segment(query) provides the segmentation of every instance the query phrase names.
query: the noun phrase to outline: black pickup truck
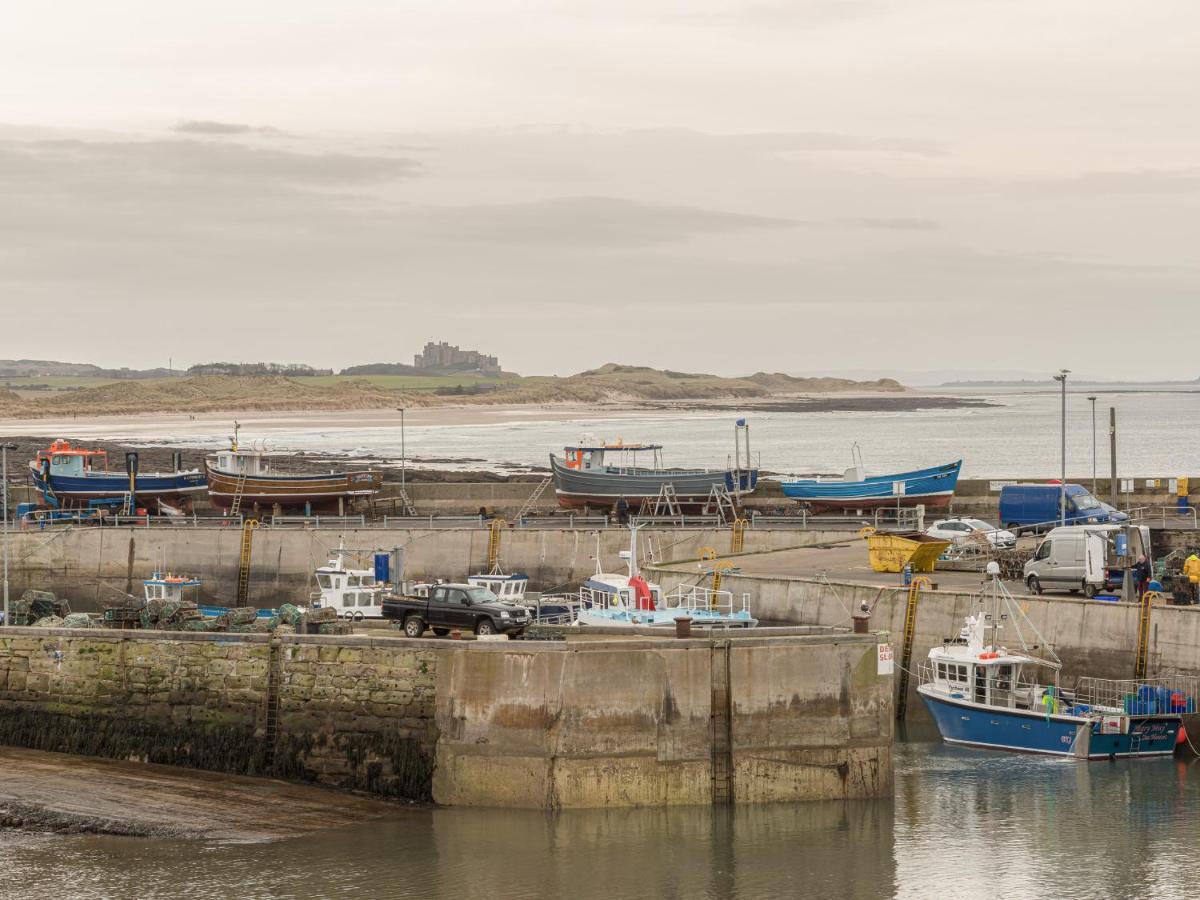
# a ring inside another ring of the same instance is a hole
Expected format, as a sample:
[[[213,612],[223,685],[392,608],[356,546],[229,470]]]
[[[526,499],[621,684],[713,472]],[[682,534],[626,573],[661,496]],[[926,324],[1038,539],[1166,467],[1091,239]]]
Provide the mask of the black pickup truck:
[[[384,618],[402,623],[405,634],[410,637],[419,637],[430,627],[435,635],[444,636],[453,629],[470,630],[479,635],[506,634],[519,635],[531,624],[532,616],[525,606],[500,601],[485,587],[462,584],[437,584],[430,588],[428,598],[394,595],[385,596],[382,603],[382,614]]]

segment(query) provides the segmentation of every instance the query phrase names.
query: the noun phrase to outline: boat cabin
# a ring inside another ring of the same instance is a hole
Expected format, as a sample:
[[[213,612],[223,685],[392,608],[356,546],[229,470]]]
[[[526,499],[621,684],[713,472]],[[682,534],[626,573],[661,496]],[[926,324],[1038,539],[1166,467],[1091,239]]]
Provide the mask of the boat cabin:
[[[930,650],[923,682],[932,690],[954,699],[967,700],[976,704],[1017,709],[1041,709],[1047,695],[1055,695],[1055,688],[1041,685],[1023,677],[1026,670],[1045,664],[1043,660],[1008,652],[1002,647],[984,646],[983,641],[986,617],[983,613],[969,617],[958,637]]]
[[[74,447],[67,441],[59,439],[52,442],[50,446],[37,452],[36,466],[40,472],[48,460],[52,476],[82,476],[91,471],[108,471],[107,454],[105,450],[91,450]]]
[[[327,564],[316,569],[315,575],[319,591],[311,596],[313,607],[329,606],[337,610],[339,617],[356,620],[381,617],[384,586],[378,583],[373,569],[351,569],[348,564],[349,551],[339,547]]]
[[[487,574],[480,574],[468,576],[467,581],[468,585],[485,587],[501,601],[515,603],[524,603],[525,596],[529,581],[528,576],[523,574],[505,574],[498,572]]]
[[[169,573],[165,574],[156,570],[149,578],[144,580],[144,596],[147,601],[168,601],[183,602],[185,590],[189,588],[194,588],[198,589],[202,582],[199,578],[184,576],[176,576]]]
[[[564,464],[566,468],[581,471],[599,470],[606,467],[606,453],[616,453],[620,455],[619,465],[626,468],[635,466],[638,453],[649,452],[653,454],[653,468],[658,469],[662,468],[662,445],[652,444],[626,444],[619,437],[614,443],[588,443],[564,448]]]
[[[221,472],[241,476],[253,477],[267,474],[270,470],[270,465],[266,456],[261,452],[254,450],[241,450],[232,448],[216,452],[214,459],[213,468]]]

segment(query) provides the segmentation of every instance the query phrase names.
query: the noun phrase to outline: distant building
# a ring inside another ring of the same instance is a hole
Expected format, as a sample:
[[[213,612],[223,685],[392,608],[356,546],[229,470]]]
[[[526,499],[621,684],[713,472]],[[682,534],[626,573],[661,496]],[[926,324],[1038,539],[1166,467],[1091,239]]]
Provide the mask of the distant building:
[[[333,369],[318,369],[302,364],[256,363],[239,363],[215,362],[191,366],[187,371],[190,376],[232,375],[236,376],[259,375],[306,376],[321,375],[333,375]]]
[[[496,356],[488,355],[472,350],[462,350],[458,347],[444,342],[428,342],[421,353],[414,355],[415,368],[428,370],[439,369],[474,369],[486,374],[501,374],[502,371]]]

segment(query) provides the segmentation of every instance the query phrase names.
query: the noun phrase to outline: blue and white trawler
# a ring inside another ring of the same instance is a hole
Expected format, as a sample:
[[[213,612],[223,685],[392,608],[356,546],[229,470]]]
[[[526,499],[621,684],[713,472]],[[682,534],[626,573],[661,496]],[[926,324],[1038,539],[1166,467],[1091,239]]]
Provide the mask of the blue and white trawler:
[[[1023,617],[999,579],[998,565],[991,563],[993,612],[970,615],[958,636],[930,650],[917,690],[947,743],[1069,757],[1084,760],[1173,754],[1183,714],[1194,712],[1195,678],[1171,678],[1135,681],[1081,678],[1073,691],[1062,690],[1057,684],[1062,662],[1033,655],[1026,645],[1018,620]],[[999,620],[1011,618],[1024,650],[1012,653],[998,642]],[[1038,667],[1054,672],[1052,684],[1042,684],[1033,678]],[[1002,602],[1008,613],[999,613]]]

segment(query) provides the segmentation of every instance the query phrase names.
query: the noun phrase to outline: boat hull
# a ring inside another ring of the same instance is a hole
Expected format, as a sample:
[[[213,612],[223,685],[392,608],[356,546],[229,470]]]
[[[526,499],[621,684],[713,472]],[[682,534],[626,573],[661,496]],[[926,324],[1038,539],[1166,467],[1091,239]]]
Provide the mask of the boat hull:
[[[948,743],[983,748],[1096,760],[1118,757],[1171,755],[1174,749],[1181,716],[1130,717],[1128,734],[1104,734],[1091,719],[1067,715],[1049,715],[1032,711],[991,707],[929,692],[922,686],[918,692],[934,720],[944,741]]]
[[[278,506],[289,509],[308,507],[315,510],[336,508],[339,500],[349,500],[374,496],[382,487],[382,474],[368,471],[311,475],[252,476],[245,479],[240,506],[243,510]],[[209,496],[213,506],[229,509],[238,491],[239,476],[216,469],[211,464],[207,466]]]
[[[126,473],[92,473],[85,475],[51,475],[48,486],[42,473],[32,465],[30,471],[36,489],[42,494],[51,493],[64,506],[83,504],[90,500],[122,498],[129,492],[130,481]],[[137,500],[179,500],[203,495],[208,487],[203,472],[192,471],[165,474],[151,473],[138,475],[134,485]]]
[[[933,468],[873,477],[854,482],[809,480],[782,483],[781,487],[785,496],[806,503],[815,509],[859,509],[885,507],[890,508],[923,505],[931,509],[948,508],[954,494],[961,467],[960,461]]]
[[[575,508],[587,506],[598,508],[613,507],[619,498],[624,497],[634,512],[636,503],[657,498],[665,485],[670,484],[679,502],[688,505],[704,503],[715,488],[733,492],[750,493],[757,487],[758,470],[742,471],[739,477],[733,470],[659,470],[624,467],[605,467],[584,471],[565,467],[553,453],[550,457],[556,493],[560,507]]]

